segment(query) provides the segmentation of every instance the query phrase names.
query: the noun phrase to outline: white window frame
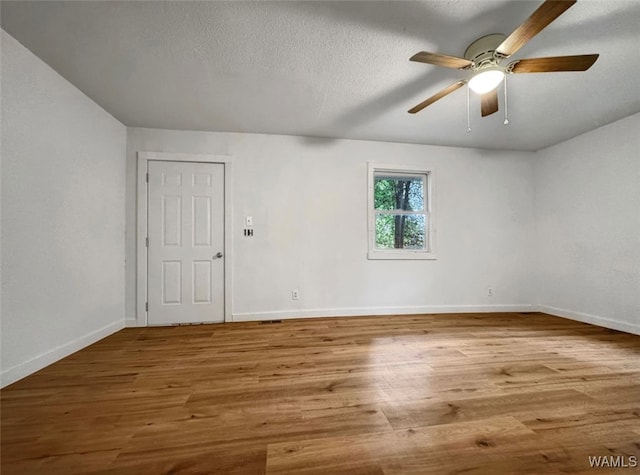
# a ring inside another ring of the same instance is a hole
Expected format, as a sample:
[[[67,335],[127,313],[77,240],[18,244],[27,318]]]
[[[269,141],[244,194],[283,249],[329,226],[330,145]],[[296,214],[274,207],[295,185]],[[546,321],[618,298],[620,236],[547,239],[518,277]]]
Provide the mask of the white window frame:
[[[368,259],[375,260],[379,259],[412,260],[437,260],[436,247],[435,194],[435,172],[433,168],[426,169],[411,165],[383,164],[368,162]],[[375,224],[376,214],[374,199],[375,173],[403,174],[424,175],[426,180],[424,189],[426,209],[423,211],[427,218],[426,250],[408,249],[376,249],[376,228]]]

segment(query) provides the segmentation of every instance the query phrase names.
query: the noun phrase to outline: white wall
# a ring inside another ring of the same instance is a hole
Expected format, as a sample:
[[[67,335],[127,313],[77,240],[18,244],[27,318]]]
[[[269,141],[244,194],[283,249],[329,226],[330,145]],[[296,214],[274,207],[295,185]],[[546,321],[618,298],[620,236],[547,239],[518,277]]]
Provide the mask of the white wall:
[[[539,152],[535,167],[536,215],[538,225],[539,301],[542,311],[608,327],[640,334],[640,114],[639,113]]]
[[[284,136],[176,131],[132,128],[128,130],[127,187],[127,318],[130,325],[135,318],[135,295],[136,151],[226,154],[234,157],[234,207],[233,310],[234,320],[279,318],[292,316],[528,309],[536,295],[530,270],[533,263],[533,153],[524,152],[501,152],[430,146],[343,140],[326,140]],[[437,223],[438,261],[367,261],[367,161],[435,167],[437,172]],[[253,217],[255,237],[246,239],[242,234],[245,214]],[[298,288],[302,299],[292,302],[289,291]],[[495,296],[486,296],[486,285],[493,285]]]
[[[126,128],[2,30],[2,64],[1,75],[2,97],[2,226],[2,308],[1,366],[3,386],[20,378],[124,326],[124,217]]]

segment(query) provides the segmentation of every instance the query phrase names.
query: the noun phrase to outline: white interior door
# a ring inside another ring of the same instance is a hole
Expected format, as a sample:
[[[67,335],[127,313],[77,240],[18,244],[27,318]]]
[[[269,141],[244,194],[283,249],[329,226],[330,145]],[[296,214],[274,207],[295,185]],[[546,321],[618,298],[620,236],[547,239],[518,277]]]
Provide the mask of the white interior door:
[[[224,322],[224,164],[162,161],[149,161],[148,212],[148,325],[187,323]]]

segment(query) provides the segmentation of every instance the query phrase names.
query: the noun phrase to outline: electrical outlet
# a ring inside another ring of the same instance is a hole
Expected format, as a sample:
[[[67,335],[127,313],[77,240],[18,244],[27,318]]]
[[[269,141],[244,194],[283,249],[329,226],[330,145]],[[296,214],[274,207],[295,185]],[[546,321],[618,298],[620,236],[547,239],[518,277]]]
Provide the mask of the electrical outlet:
[[[299,290],[297,289],[295,289],[291,291],[291,296],[292,300],[299,300]]]
[[[492,286],[487,286],[487,295],[488,297],[492,297],[494,294],[493,295],[493,290]]]

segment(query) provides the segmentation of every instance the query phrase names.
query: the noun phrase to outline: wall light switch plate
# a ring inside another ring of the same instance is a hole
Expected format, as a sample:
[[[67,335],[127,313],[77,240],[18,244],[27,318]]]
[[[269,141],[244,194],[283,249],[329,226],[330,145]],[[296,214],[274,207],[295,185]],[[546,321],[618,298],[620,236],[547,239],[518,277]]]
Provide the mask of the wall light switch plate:
[[[252,217],[250,216],[246,216],[245,220],[246,222],[246,226],[252,226],[253,222]]]

